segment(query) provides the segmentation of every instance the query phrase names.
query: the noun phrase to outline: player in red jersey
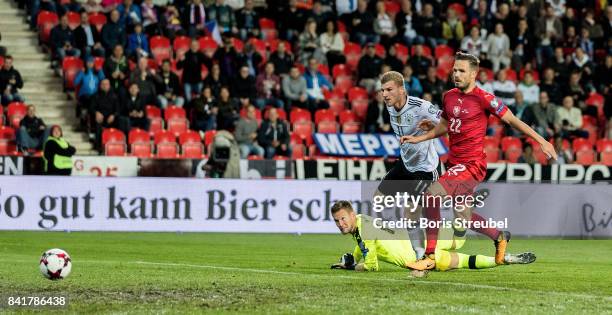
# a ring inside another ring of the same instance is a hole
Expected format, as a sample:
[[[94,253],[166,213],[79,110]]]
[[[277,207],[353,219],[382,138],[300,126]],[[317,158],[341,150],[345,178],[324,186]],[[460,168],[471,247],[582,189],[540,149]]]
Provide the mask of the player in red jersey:
[[[433,196],[452,196],[472,194],[476,186],[484,180],[487,171],[484,149],[484,139],[486,132],[489,114],[495,115],[503,121],[538,142],[548,158],[557,159],[557,155],[552,144],[548,142],[518,118],[494,95],[479,88],[475,85],[477,75],[479,71],[479,59],[472,55],[460,52],[455,55],[455,62],[453,68],[453,78],[456,88],[450,90],[444,94],[443,99],[442,117],[439,124],[435,125],[430,121],[424,120],[419,123],[419,128],[428,131],[418,136],[404,136],[399,140],[403,143],[417,143],[449,134],[450,149],[447,172],[430,186],[427,193]],[[434,252],[438,235],[438,227],[427,228],[427,246],[424,257],[409,265],[410,269],[421,270],[426,270],[435,268]],[[496,250],[495,259],[497,264],[503,264],[506,249],[510,236],[509,232],[502,232],[493,228],[474,228],[475,231],[486,235],[493,239]],[[440,221],[440,206],[435,203],[431,205],[426,205],[424,213],[428,220]],[[484,218],[469,209],[455,214],[469,221],[476,221],[487,222]]]

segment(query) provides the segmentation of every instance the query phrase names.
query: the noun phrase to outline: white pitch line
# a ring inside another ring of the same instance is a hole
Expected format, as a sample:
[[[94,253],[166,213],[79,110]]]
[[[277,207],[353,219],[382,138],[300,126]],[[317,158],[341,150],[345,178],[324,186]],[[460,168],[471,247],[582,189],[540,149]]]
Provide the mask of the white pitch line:
[[[395,282],[410,283],[416,283],[434,285],[444,285],[482,289],[486,289],[502,291],[510,291],[523,293],[553,295],[578,298],[603,300],[612,302],[612,296],[603,296],[575,293],[552,291],[542,291],[527,289],[521,289],[515,288],[457,282],[433,281],[409,279],[405,280],[397,279],[367,278],[354,276],[338,275],[312,274],[284,271],[280,271],[263,269],[245,268],[207,265],[176,263],[150,262],[144,261],[134,261],[133,264],[152,265],[171,267],[180,267],[199,268],[246,272],[262,273],[283,275],[334,278],[342,278],[354,280],[369,281]]]

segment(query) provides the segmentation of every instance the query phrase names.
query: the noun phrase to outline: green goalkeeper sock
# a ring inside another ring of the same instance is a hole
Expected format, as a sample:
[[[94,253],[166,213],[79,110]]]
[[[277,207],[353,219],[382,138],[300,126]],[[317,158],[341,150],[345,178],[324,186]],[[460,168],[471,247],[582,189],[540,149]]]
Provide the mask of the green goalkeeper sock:
[[[460,253],[454,252],[450,252],[443,250],[439,250],[436,255],[436,268],[441,271],[460,268],[465,269],[482,269],[496,267],[495,259],[496,258],[482,255],[468,255]]]

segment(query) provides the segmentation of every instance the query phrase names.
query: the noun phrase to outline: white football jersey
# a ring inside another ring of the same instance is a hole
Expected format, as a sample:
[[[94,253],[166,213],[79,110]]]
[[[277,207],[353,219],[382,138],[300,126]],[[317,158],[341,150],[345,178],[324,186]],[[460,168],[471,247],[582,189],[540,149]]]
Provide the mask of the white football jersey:
[[[398,113],[393,106],[386,106],[390,116],[390,123],[399,142],[400,137],[406,135],[419,135],[425,132],[417,127],[417,123],[426,118],[435,124],[439,123],[442,111],[436,106],[429,102],[416,97],[408,96],[407,101]],[[432,139],[415,144],[404,143],[400,145],[401,157],[406,169],[411,172],[421,171],[428,172],[432,172],[437,169],[439,158]]]

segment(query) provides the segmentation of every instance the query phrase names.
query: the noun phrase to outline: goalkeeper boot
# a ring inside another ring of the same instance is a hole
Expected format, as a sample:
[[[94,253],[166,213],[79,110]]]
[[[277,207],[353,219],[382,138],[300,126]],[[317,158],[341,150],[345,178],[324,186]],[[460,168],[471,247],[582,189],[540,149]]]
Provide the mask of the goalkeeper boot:
[[[495,257],[495,261],[497,265],[500,265],[505,264],[504,259],[508,242],[509,242],[511,237],[511,233],[507,231],[501,231],[498,237],[498,239],[494,241],[495,248],[496,250]]]
[[[424,256],[416,261],[407,263],[407,267],[413,270],[418,270],[422,271],[427,270],[431,270],[435,268],[435,258],[434,254],[430,254]]]
[[[505,264],[529,264],[535,262],[536,258],[535,254],[534,254],[530,252],[524,252],[526,253],[522,253],[515,255],[510,253],[506,254],[504,258]]]

